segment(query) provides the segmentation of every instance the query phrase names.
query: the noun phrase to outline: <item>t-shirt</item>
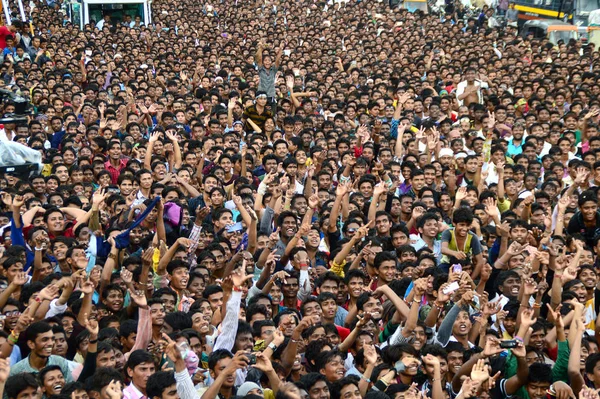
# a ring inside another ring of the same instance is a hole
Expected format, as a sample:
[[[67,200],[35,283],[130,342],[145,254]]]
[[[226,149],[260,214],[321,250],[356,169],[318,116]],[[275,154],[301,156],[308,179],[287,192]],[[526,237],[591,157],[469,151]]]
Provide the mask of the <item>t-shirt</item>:
[[[448,229],[443,232],[441,238],[441,243],[447,242],[450,250],[465,252],[469,256],[474,256],[479,255],[482,251],[481,245],[479,240],[476,235],[469,231],[467,238],[464,244],[464,247],[458,248],[456,239],[454,235],[455,233],[455,229]],[[442,263],[445,263],[449,262],[449,256],[444,255],[442,259]]]
[[[588,246],[593,247],[594,245],[594,237],[600,233],[600,212],[596,212],[596,225],[592,227],[587,227],[584,222],[582,213],[579,211],[572,216],[570,220],[567,228],[567,232],[571,235],[579,233],[583,236]]]
[[[60,367],[66,382],[72,382],[73,380],[70,370],[69,365],[67,360],[60,356],[52,355],[48,359],[47,366],[57,365]],[[35,369],[29,364],[29,356],[22,360],[13,366],[10,371],[10,376],[25,372],[26,373],[30,373],[37,374],[40,370]]]
[[[258,91],[266,91],[267,97],[272,98],[276,97],[275,85],[275,80],[277,72],[277,68],[274,64],[268,71],[264,66],[259,67],[258,71],[260,80],[259,81]]]

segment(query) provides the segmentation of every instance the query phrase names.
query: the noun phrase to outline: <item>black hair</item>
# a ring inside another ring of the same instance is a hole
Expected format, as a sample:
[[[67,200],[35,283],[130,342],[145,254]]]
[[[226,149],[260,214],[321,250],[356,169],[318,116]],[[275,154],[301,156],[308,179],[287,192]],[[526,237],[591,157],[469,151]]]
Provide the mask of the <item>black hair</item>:
[[[550,384],[553,382],[552,371],[552,366],[542,363],[534,363],[529,366],[529,382],[547,383]],[[586,370],[587,368],[587,361],[586,363]]]
[[[131,352],[130,356],[125,366],[125,370],[131,369],[133,371],[135,367],[143,363],[153,363],[153,355],[148,352],[144,350],[141,349]]]
[[[179,311],[170,312],[165,315],[164,322],[170,326],[175,331],[181,331],[188,328],[192,328],[193,324],[191,316],[187,313]]]
[[[161,398],[163,393],[165,389],[172,385],[176,385],[176,381],[173,372],[163,371],[157,371],[148,378],[146,388],[146,393],[148,398],[152,399],[156,397]]]
[[[32,374],[23,372],[10,376],[7,380],[4,387],[5,391],[5,395],[10,399],[16,399],[19,393],[28,388],[38,389],[40,385],[36,377]]]
[[[113,368],[109,367],[102,367],[96,369],[92,376],[87,379],[85,383],[86,387],[84,388],[89,392],[91,391],[100,393],[102,389],[109,385],[113,380],[122,384],[124,382],[122,373]]]
[[[229,358],[233,358],[233,354],[228,350],[224,349],[218,349],[210,354],[208,358],[208,368],[213,371],[220,360]]]

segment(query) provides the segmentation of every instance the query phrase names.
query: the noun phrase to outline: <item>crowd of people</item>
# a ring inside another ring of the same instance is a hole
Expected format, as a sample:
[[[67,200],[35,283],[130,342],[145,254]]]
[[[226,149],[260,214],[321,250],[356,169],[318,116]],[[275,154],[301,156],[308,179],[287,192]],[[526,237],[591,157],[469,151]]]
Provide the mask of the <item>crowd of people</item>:
[[[570,398],[599,399],[600,377],[600,215],[599,54],[592,44],[519,37],[517,23],[499,24],[492,8],[474,14],[449,0],[442,16],[368,0],[334,2],[262,0],[210,2],[153,0],[151,22],[147,27],[140,16],[110,13],[80,29],[61,0],[24,4],[25,22],[16,3],[5,11],[13,20],[0,28],[2,115],[23,112],[21,98],[27,101],[27,122],[6,119],[0,137],[41,155],[42,163],[33,175],[11,170],[0,173],[0,391],[6,399],[364,399]],[[515,6],[503,0],[497,9],[514,23]]]

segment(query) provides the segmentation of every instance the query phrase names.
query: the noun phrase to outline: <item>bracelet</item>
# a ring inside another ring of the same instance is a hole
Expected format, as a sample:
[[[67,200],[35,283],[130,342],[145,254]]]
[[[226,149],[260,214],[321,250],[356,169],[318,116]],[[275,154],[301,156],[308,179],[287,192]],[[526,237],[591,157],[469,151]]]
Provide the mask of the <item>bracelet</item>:
[[[515,340],[520,342],[522,343],[525,341],[520,337],[515,335],[514,338]]]
[[[240,286],[233,286],[233,291],[238,292],[242,292],[242,287]]]
[[[555,274],[555,278],[562,278],[563,276],[563,274]]]
[[[35,249],[35,251],[43,251],[44,249],[45,248],[40,248],[36,246]]]
[[[94,339],[96,340],[91,340],[90,339],[89,344],[96,344],[98,341],[98,339]]]
[[[36,302],[41,303],[42,302],[41,298],[37,297],[35,299]]]
[[[11,334],[8,336],[7,341],[8,342],[14,345],[17,344],[18,340],[18,337],[14,337],[11,332]]]
[[[371,380],[367,378],[363,375],[362,375],[359,377],[367,382],[367,383],[371,383]]]
[[[436,309],[441,310],[443,309],[443,305],[440,306],[436,304],[438,303],[434,302],[433,305],[433,307],[438,308]]]
[[[108,258],[115,260],[117,260],[117,255],[113,254],[114,253],[109,253],[108,256]]]
[[[292,343],[296,343],[296,344],[300,342],[299,340],[295,340],[294,338],[290,338],[290,340]]]
[[[421,302],[421,300],[413,299],[413,301],[411,302],[418,304],[422,303]]]
[[[531,307],[536,308],[541,308],[541,304],[537,302],[534,302],[533,306]]]

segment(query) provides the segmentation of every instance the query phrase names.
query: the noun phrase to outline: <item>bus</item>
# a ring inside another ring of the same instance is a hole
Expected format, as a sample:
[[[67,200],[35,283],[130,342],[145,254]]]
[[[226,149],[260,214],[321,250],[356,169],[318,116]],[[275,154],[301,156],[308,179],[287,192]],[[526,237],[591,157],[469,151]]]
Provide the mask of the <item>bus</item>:
[[[587,26],[590,12],[600,8],[600,0],[514,0],[515,4],[515,8],[519,11],[519,25],[521,26],[526,20],[541,19],[559,19],[573,24],[579,26]]]

